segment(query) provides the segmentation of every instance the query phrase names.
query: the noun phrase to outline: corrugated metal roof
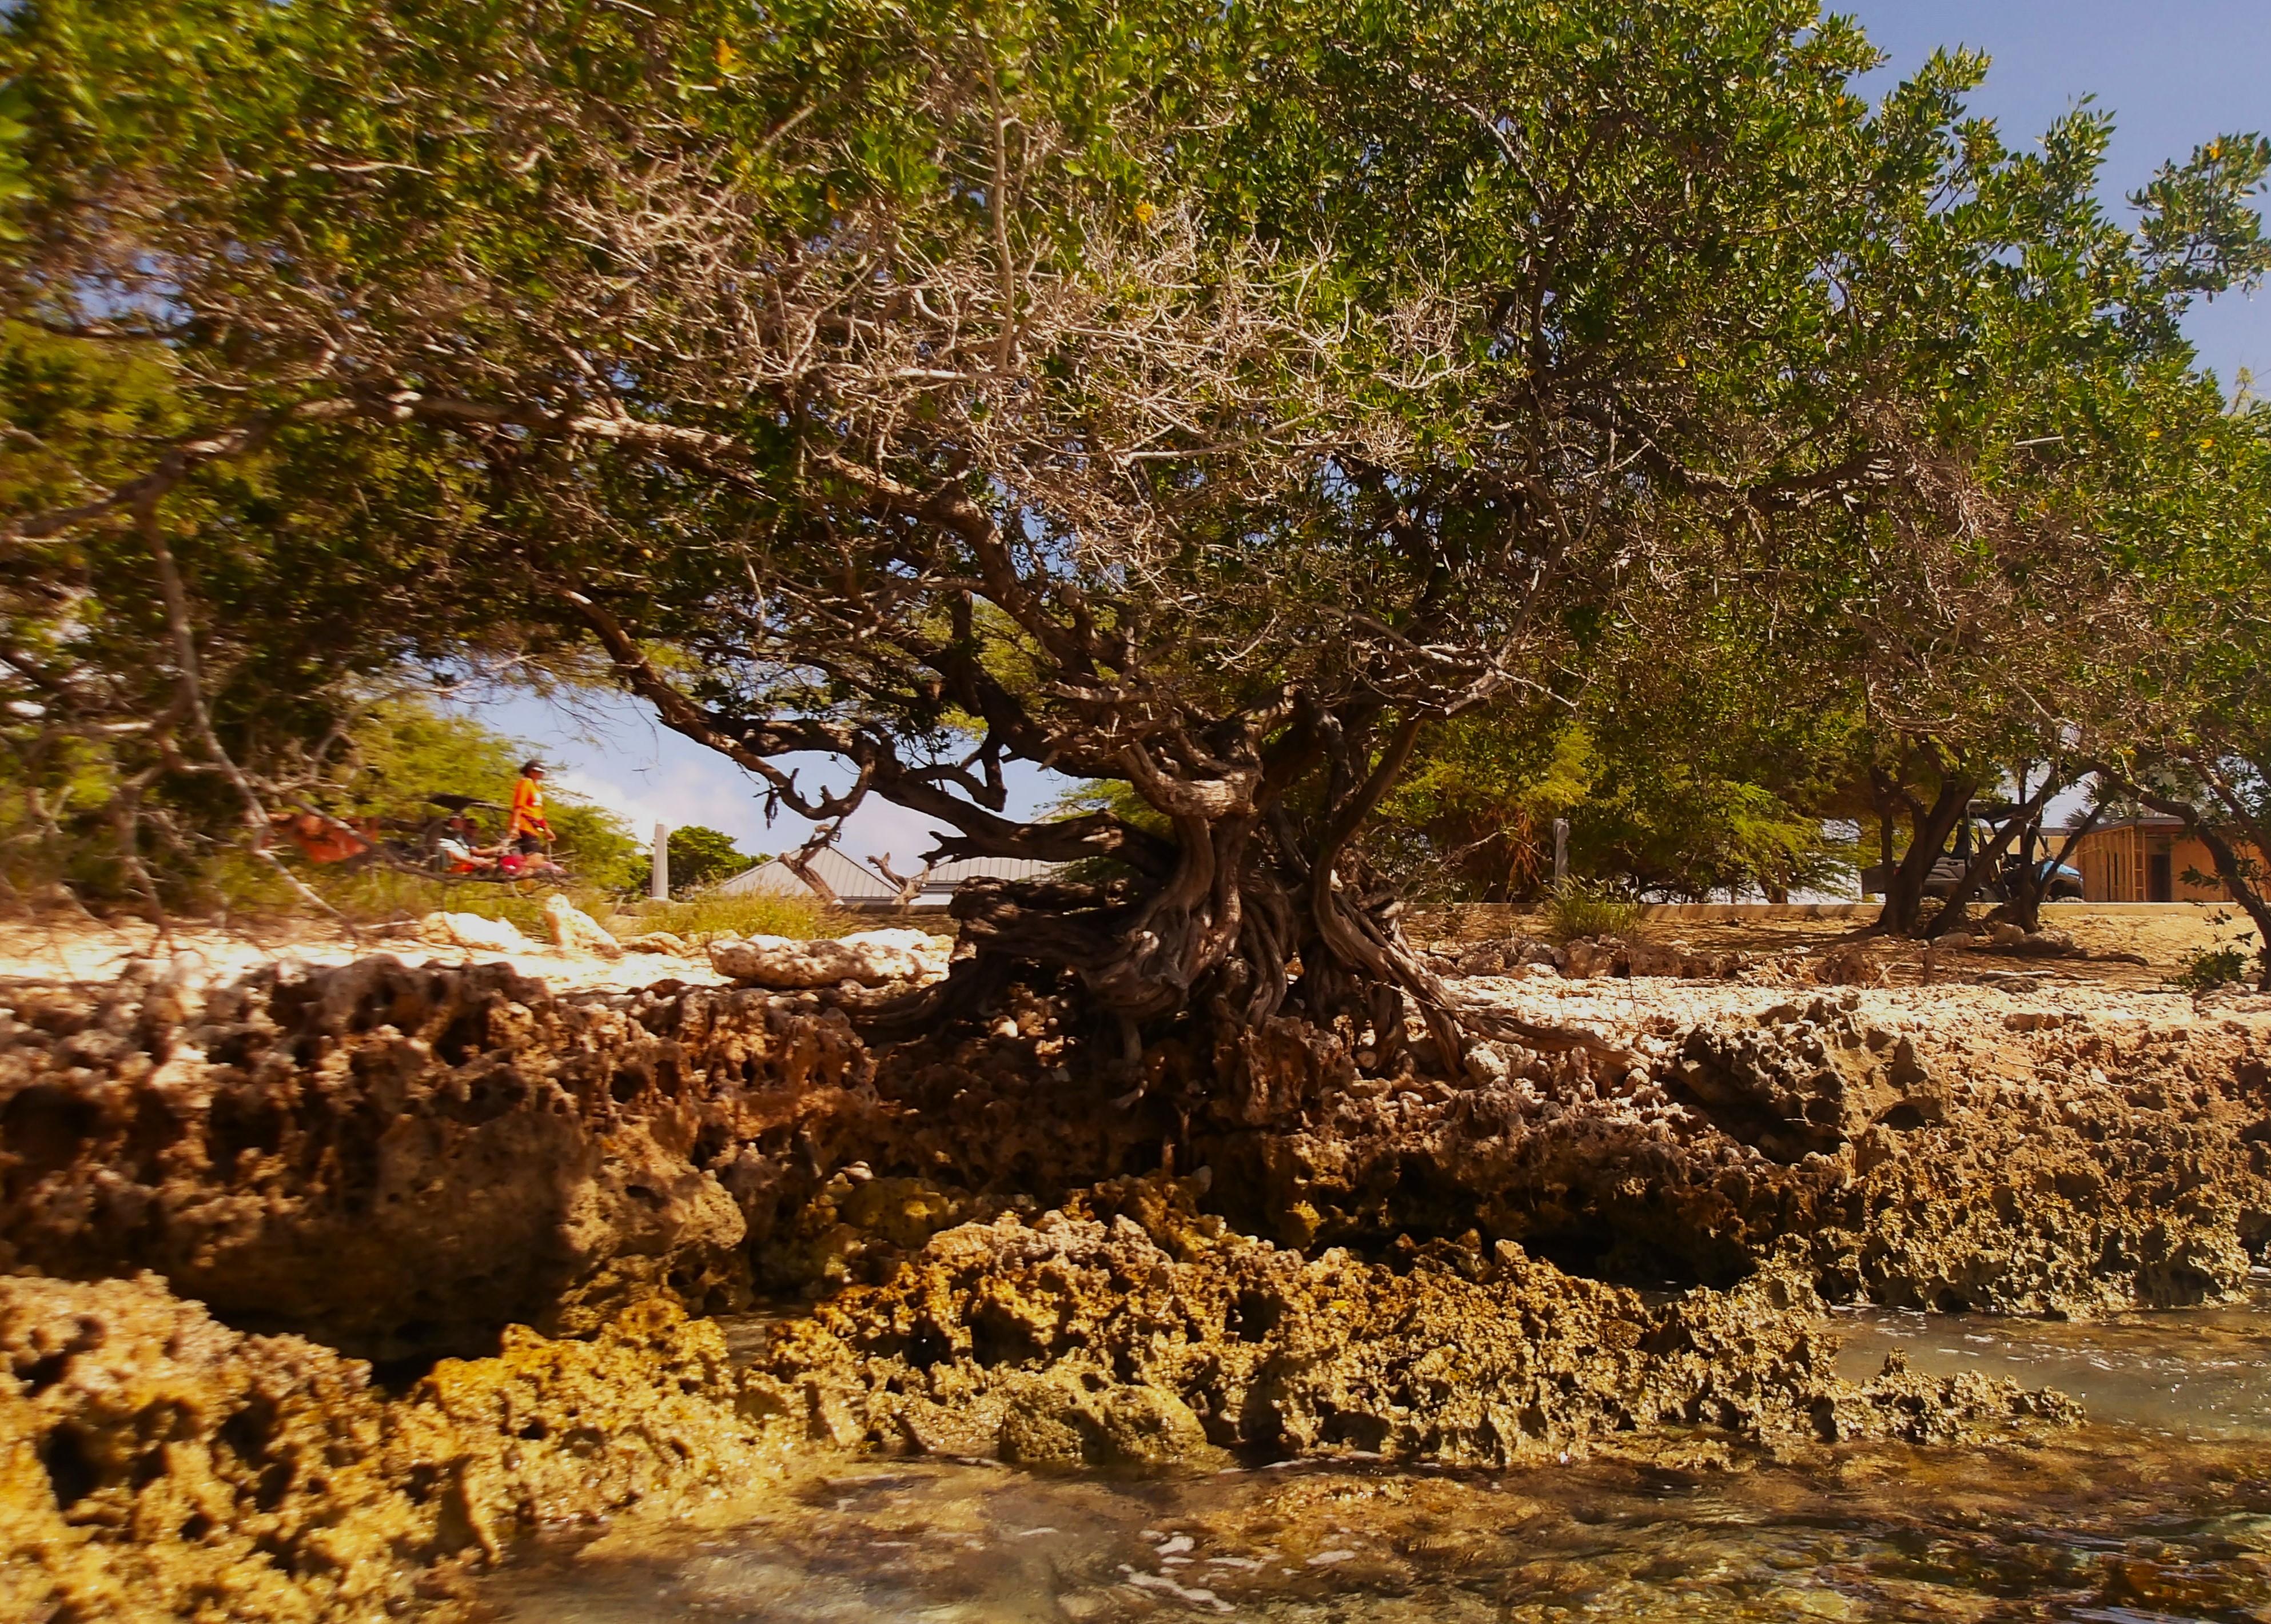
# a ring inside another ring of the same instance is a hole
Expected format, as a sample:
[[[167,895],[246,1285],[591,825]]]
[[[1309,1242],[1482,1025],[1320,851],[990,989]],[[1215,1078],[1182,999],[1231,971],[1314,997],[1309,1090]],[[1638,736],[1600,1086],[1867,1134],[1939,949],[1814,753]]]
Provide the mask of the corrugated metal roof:
[[[970,879],[1041,879],[1056,873],[1061,865],[1031,859],[971,858],[939,864],[927,878],[914,905],[943,906],[958,885]],[[870,869],[830,847],[815,855],[809,864],[844,903],[854,906],[897,905],[899,891]],[[808,897],[814,893],[785,863],[777,858],[719,883],[711,893],[719,895],[771,895]]]
[[[1063,865],[1034,859],[994,857],[963,859],[938,865],[927,878],[924,891],[941,890],[949,892],[964,880],[979,878],[1019,880],[1047,879],[1059,871]]]
[[[810,866],[844,902],[890,902],[896,900],[897,891],[878,875],[830,847],[810,859]],[[720,883],[712,894],[725,895],[758,894],[808,897],[814,894],[809,886],[781,860],[777,858]]]

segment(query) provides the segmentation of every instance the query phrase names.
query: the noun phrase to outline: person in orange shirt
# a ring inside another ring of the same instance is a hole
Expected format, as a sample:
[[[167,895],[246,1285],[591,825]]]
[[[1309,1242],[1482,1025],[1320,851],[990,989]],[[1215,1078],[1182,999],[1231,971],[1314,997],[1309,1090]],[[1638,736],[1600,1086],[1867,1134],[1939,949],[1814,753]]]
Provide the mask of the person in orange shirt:
[[[507,844],[525,856],[541,852],[555,838],[544,813],[541,784],[547,772],[540,760],[525,763],[513,791],[507,832]]]

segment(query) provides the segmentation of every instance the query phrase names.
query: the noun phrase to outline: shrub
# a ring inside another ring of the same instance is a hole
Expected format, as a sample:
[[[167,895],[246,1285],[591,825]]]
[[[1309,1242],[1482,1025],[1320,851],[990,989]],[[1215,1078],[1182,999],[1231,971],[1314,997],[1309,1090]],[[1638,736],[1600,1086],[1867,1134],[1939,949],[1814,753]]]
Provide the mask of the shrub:
[[[705,826],[690,825],[672,828],[667,835],[669,879],[674,893],[685,896],[714,882],[740,873],[753,866],[757,860],[740,851],[730,835]]]
[[[1545,908],[1548,934],[1556,941],[1564,943],[1581,938],[1626,934],[1641,920],[1640,905],[1602,884],[1582,881],[1568,881],[1555,888]]]
[[[2174,978],[2175,984],[2198,995],[2229,983],[2247,981],[2260,967],[2260,955],[2251,955],[2241,946],[2234,945],[2203,950],[2193,954]]]

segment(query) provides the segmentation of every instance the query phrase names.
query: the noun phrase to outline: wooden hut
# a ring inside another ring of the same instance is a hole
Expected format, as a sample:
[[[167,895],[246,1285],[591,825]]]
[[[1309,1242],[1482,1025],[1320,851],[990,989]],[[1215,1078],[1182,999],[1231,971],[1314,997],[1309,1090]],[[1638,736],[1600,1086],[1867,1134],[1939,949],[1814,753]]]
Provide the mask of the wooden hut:
[[[2083,876],[2084,899],[2093,902],[2228,901],[2229,891],[2216,878],[2212,856],[2177,817],[2156,814],[2108,821],[2081,838],[2069,861]],[[2062,838],[2053,833],[2048,842],[2054,850]],[[2194,884],[2189,874],[2207,883]]]

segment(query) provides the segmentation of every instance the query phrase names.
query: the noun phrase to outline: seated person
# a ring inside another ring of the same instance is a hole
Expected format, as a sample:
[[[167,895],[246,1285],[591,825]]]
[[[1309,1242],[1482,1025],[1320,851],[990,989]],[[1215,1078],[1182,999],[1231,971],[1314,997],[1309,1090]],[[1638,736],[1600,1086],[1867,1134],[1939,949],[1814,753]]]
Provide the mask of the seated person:
[[[495,871],[499,865],[496,849],[478,845],[479,831],[472,819],[462,815],[450,818],[436,843],[436,850],[449,873],[460,874]]]

